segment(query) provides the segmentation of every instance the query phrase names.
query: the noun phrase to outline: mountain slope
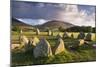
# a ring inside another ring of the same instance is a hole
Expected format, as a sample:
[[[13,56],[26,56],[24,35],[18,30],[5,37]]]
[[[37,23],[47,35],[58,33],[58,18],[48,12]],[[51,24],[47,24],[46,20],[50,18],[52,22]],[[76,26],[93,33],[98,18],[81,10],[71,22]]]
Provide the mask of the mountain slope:
[[[12,28],[18,27],[16,28],[21,29],[25,31],[28,30],[26,31],[30,30],[33,30],[33,26],[22,22],[14,18],[13,17],[11,22]]]
[[[20,21],[14,18],[12,18],[12,26],[27,26],[32,27],[32,25],[27,24]]]
[[[70,23],[61,21],[53,20],[54,21],[49,21],[41,25],[37,26],[38,27],[44,29],[48,28],[51,29],[59,28],[60,27],[66,29],[64,28],[69,28],[74,26],[76,26]]]

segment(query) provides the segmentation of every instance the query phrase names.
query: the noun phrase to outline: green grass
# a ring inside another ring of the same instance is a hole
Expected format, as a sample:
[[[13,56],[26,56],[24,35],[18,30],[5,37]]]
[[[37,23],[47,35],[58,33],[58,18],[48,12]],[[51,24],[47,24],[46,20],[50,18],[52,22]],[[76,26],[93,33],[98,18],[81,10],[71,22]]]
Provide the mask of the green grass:
[[[53,36],[47,36],[47,32],[41,32],[40,35],[36,35],[36,33],[34,32],[23,32],[23,36],[24,35],[29,38],[30,38],[35,36],[39,38],[44,37],[47,39],[51,38],[55,38],[59,32],[55,32],[54,31]],[[11,37],[12,43],[19,43],[18,40],[19,37],[18,32],[12,32],[12,36]],[[72,32],[69,32],[69,35],[70,37],[72,33],[74,34],[74,38],[76,39],[79,33],[78,32],[74,32],[75,33]],[[94,32],[92,35],[92,40],[95,41],[96,41],[96,34]],[[63,32],[60,32],[61,35],[63,35]],[[85,34],[87,34],[86,32]]]
[[[74,39],[71,38],[63,39],[65,44],[66,51],[61,53],[57,55],[52,54],[54,55],[50,57],[43,57],[37,58],[39,59],[34,58],[33,51],[34,48],[31,49],[25,52],[24,50],[23,52],[23,47],[20,47],[20,49],[17,49],[17,48],[11,51],[11,60],[12,66],[28,65],[32,65],[43,64],[52,64],[65,63],[80,62],[91,61],[95,61],[96,59],[96,49],[92,47],[93,46],[91,45],[96,43],[95,40],[96,42],[95,37],[95,33],[91,34],[93,35],[92,39],[93,37],[93,41],[89,42],[90,45],[86,46],[82,45],[84,46],[77,47],[75,50],[71,50],[71,49],[67,47],[69,46],[75,43],[73,42],[75,41],[78,34],[77,32],[75,33],[74,31]],[[44,37],[48,40],[50,44],[52,49],[53,49],[53,48],[56,44],[57,40],[56,36],[58,33],[58,32],[54,32],[53,36],[47,36],[47,32],[41,32],[41,33],[40,35],[36,35],[36,33],[34,32],[24,32],[23,34],[29,38],[36,36],[39,38]],[[12,39],[11,37],[12,43],[19,43],[18,40],[18,33],[16,32],[12,32]],[[63,34],[63,32],[61,32],[59,33]],[[69,34],[70,35],[72,32],[69,33]]]
[[[19,65],[17,66],[24,65],[30,65],[45,64],[54,64],[63,63],[67,63],[72,62],[70,63],[75,62],[82,62],[91,61],[95,61],[96,59],[96,53],[95,49],[87,49],[83,50],[78,50],[74,51],[66,50],[66,51],[61,53],[57,55],[54,55],[50,57],[42,57],[35,59],[33,55],[32,50],[27,52],[22,52],[16,53],[12,52],[12,64],[15,65]]]

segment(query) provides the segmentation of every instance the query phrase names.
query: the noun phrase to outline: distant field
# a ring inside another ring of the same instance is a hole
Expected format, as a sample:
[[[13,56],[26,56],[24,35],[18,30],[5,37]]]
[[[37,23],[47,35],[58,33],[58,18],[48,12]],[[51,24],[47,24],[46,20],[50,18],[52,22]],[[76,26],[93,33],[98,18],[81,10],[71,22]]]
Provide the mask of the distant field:
[[[39,38],[44,37],[47,39],[52,37],[52,38],[56,37],[59,32],[53,32],[53,36],[49,36],[48,37],[47,32],[41,32],[40,35],[36,35],[36,32],[23,32],[23,36],[24,35],[29,38],[30,38],[35,36]],[[13,44],[14,43],[18,43],[19,34],[16,32],[12,32],[11,39]],[[73,33],[74,34],[74,38],[78,38],[77,37],[79,33],[80,32],[69,32],[69,36]],[[94,32],[92,35],[92,40],[95,41],[96,41],[96,34]],[[62,36],[64,32],[60,32],[60,33]],[[85,34],[87,34],[86,32]]]

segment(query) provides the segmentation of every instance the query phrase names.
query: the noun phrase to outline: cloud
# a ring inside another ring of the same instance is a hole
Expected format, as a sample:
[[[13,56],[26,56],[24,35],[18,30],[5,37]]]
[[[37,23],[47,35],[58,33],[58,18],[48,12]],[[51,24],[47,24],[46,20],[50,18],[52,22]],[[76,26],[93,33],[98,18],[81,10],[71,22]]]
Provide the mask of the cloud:
[[[62,18],[60,19],[71,23],[76,25],[83,26],[93,26],[94,28],[95,24],[95,13],[93,12],[92,14],[88,15],[87,10],[81,10],[80,12],[77,5],[68,5],[65,10],[59,13],[59,18]]]
[[[24,19],[20,18],[17,18],[18,20],[28,24],[33,25],[37,25],[42,24],[46,22],[47,22],[47,20],[41,19],[28,19],[22,18]],[[27,23],[27,22],[28,22],[29,23]]]
[[[89,26],[87,25],[95,26],[95,7],[91,6],[77,5],[79,6],[75,5],[60,4],[54,3],[39,3],[33,2],[35,3],[31,2],[13,2],[12,5],[12,13],[13,17],[17,18],[32,19],[39,20],[37,19],[52,20],[60,20],[68,22],[73,24],[83,26],[81,25]],[[38,21],[39,22],[43,23],[44,22]]]
[[[45,6],[44,3],[39,3],[35,6],[41,8]]]

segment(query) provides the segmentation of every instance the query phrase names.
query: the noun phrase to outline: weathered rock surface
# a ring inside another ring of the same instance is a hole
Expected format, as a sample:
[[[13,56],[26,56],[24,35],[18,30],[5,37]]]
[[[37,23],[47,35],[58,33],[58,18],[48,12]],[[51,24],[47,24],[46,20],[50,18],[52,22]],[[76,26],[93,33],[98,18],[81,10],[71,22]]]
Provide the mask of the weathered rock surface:
[[[32,45],[35,46],[41,41],[36,37],[34,37],[30,40],[32,41]]]
[[[68,32],[64,32],[63,37],[64,38],[69,38],[69,36]]]
[[[37,27],[36,31],[36,35],[39,35],[40,33],[40,31]]]
[[[78,39],[84,39],[85,38],[85,34],[82,32],[80,32],[78,36]]]
[[[48,36],[51,36],[52,34],[51,30],[48,30]]]
[[[19,47],[21,45],[19,44],[11,44],[11,49],[14,49]]]
[[[60,38],[59,37],[57,44],[54,49],[55,53],[55,55],[60,53],[64,51],[65,51],[64,41]]]
[[[72,38],[74,38],[74,34],[72,32],[71,37]]]
[[[80,46],[84,44],[85,43],[84,39],[78,39],[80,40],[76,40],[73,45],[74,46]]]
[[[47,57],[52,56],[52,52],[51,47],[49,43],[46,39],[42,38],[39,43],[38,43],[34,49],[33,53],[34,51],[34,56],[35,58],[42,57]]]
[[[20,35],[20,41],[21,45],[25,45],[28,44],[28,38],[26,36],[22,35],[21,37]]]
[[[85,38],[86,41],[91,41],[92,39],[92,34],[90,33],[88,33]]]

